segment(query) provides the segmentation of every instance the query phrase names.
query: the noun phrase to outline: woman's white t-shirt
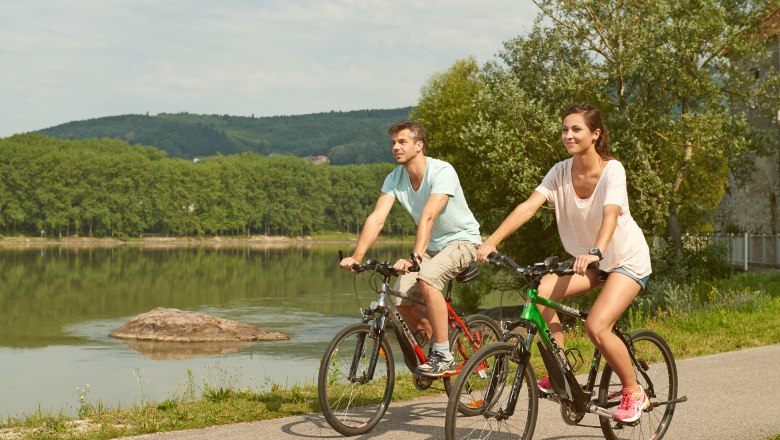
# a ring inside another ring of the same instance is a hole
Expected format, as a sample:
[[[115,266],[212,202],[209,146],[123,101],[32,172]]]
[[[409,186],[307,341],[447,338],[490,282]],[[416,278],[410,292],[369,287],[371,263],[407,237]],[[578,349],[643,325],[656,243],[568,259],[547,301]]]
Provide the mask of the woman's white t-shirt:
[[[594,244],[603,219],[603,206],[610,204],[619,206],[621,210],[615,231],[606,249],[601,249],[603,259],[600,264],[600,270],[612,271],[620,266],[640,278],[644,278],[652,272],[648,245],[641,230],[630,214],[627,193],[625,168],[616,160],[608,161],[591,196],[586,199],[579,198],[574,189],[571,174],[573,157],[555,164],[547,174],[536,190],[554,205],[557,224],[562,243],[566,251],[573,256],[586,254]]]

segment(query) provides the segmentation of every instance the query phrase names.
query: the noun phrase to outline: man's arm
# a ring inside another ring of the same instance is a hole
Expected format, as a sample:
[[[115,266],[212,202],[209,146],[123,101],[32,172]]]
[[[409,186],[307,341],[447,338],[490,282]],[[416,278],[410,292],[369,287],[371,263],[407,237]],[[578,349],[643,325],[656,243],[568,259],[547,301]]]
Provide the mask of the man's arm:
[[[431,235],[434,222],[446,205],[449,199],[448,194],[431,194],[422,211],[418,224],[415,243],[413,251],[420,255],[426,252]]]
[[[342,260],[340,264],[343,267],[349,269],[355,263],[359,264],[362,260],[370,247],[377,238],[382,229],[388,215],[389,215],[396,198],[389,194],[383,193],[378,199],[373,211],[366,219],[355,249],[351,257],[347,257]]]
[[[413,251],[419,255],[423,255],[426,251],[430,238],[434,222],[446,205],[449,199],[448,194],[431,194],[422,211],[418,224],[415,243]],[[410,259],[399,259],[393,267],[402,273],[406,273],[413,265]]]

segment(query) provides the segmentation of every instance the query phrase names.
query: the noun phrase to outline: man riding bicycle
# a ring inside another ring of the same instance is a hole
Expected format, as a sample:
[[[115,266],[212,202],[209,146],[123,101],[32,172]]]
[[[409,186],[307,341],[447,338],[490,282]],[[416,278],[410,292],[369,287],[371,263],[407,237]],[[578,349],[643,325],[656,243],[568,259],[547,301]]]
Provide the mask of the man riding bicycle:
[[[446,284],[473,261],[481,241],[478,223],[469,208],[454,168],[447,162],[425,156],[426,136],[424,127],[414,122],[402,121],[393,125],[388,131],[392,141],[392,153],[399,166],[386,177],[374,210],[366,219],[355,249],[352,255],[341,260],[340,267],[351,270],[353,264],[359,263],[378,236],[395,201],[398,200],[417,223],[416,237],[411,259],[398,259],[393,268],[406,275],[400,276],[396,289],[405,294],[408,298],[395,298],[398,309],[410,326],[431,336],[431,352],[426,363],[418,367],[416,373],[424,376],[437,377],[453,373],[454,358],[449,349],[447,308],[442,292]],[[408,272],[419,264],[419,273]],[[424,302],[426,307],[419,307],[415,302]]]

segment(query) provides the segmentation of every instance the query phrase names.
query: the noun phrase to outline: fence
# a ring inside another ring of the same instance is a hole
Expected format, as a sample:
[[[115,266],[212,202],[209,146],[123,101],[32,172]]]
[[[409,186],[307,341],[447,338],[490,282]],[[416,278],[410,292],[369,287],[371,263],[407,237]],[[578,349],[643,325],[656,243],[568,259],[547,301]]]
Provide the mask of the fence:
[[[770,268],[780,268],[780,235],[751,235],[747,233],[743,234],[686,235],[686,243],[694,246],[705,243],[717,243],[722,245],[727,249],[728,261],[734,266],[739,267],[746,271]]]

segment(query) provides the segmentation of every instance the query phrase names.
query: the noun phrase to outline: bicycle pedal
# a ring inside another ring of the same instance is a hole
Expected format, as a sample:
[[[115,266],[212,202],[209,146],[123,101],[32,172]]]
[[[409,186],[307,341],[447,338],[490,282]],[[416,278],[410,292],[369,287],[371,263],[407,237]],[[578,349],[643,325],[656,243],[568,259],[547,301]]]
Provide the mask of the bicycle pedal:
[[[621,429],[624,427],[633,427],[639,425],[641,421],[641,419],[637,419],[636,421],[630,422],[617,421],[615,422],[614,429]]]

